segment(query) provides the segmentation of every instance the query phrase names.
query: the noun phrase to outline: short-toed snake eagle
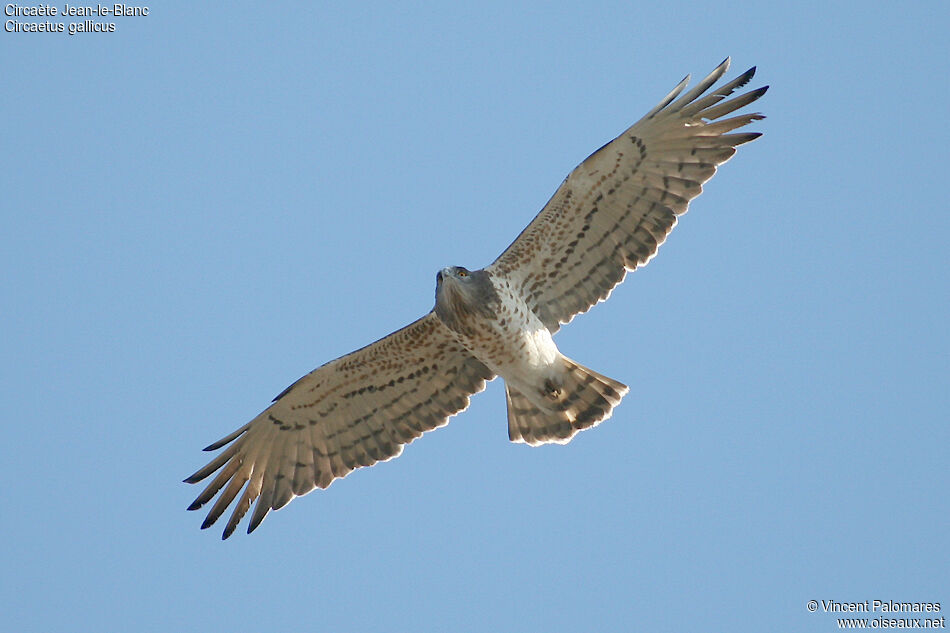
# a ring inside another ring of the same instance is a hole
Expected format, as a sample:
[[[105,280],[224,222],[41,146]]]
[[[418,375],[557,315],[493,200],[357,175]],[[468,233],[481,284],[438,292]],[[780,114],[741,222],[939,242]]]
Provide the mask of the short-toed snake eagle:
[[[223,535],[227,538],[256,500],[247,532],[253,531],[271,510],[353,471],[398,456],[406,445],[425,432],[444,425],[497,375],[506,381],[509,439],[533,445],[568,442],[576,433],[607,419],[629,388],[562,355],[551,338],[561,325],[605,298],[627,273],[647,263],[717,167],[734,155],[737,146],[759,137],[759,133],[733,131],[763,117],[755,112],[722,118],[762,97],[767,87],[726,99],[754,76],[754,68],[722,86],[712,88],[728,68],[728,59],[683,96],[689,77],[685,78],[650,113],[576,166],[537,216],[498,259],[480,271],[448,266],[437,274],[435,307],[422,318],[370,345],[325,364],[292,384],[253,420],[204,450],[225,450],[185,481],[193,484],[217,473],[188,509],[199,509],[220,493],[201,527],[210,527],[237,498]]]

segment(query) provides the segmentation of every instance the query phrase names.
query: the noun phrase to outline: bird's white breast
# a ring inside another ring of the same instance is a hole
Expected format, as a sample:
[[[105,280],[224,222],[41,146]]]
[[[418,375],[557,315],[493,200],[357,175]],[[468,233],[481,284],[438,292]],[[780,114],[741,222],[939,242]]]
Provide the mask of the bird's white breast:
[[[536,384],[539,378],[548,374],[560,354],[549,331],[520,296],[513,292],[510,283],[505,280],[492,280],[500,301],[497,311],[497,318],[483,322],[484,328],[477,335],[464,342],[475,356],[498,375],[515,384]]]

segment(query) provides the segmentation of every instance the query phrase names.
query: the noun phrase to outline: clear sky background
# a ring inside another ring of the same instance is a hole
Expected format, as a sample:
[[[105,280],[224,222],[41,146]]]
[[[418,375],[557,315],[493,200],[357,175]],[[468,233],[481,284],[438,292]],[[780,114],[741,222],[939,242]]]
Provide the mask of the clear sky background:
[[[342,9],[287,4],[162,2],[141,18],[114,18],[114,34],[0,33],[2,140],[0,144],[0,392],[5,409],[0,459],[0,596],[5,631],[835,631],[834,616],[805,609],[810,599],[938,601],[950,612],[948,208],[947,181],[950,21],[946,3],[645,3],[489,3],[450,7],[414,3],[369,3]],[[273,513],[252,536],[198,530],[203,514],[184,511],[200,489],[180,482],[209,458],[199,449],[250,420],[281,390],[310,369],[393,331],[430,310],[439,267],[487,265],[510,243],[578,162],[648,111],[688,72],[703,76],[731,54],[731,76],[758,64],[754,84],[773,86],[756,107],[769,117],[753,127],[766,134],[721,169],[652,263],[556,337],[564,353],[632,387],[610,421],[562,446],[533,449],[507,442],[503,387],[497,380],[448,426],[411,445],[399,459],[362,471]]]

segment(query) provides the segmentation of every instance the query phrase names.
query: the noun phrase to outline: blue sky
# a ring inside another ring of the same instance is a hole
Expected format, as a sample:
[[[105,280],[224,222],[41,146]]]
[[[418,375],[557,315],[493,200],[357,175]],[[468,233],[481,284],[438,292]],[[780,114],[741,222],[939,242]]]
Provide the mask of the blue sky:
[[[166,2],[139,18],[114,18],[115,33],[0,33],[3,230],[0,234],[0,393],[7,408],[0,464],[4,484],[0,583],[5,623],[14,631],[316,630],[321,631],[837,630],[833,615],[806,611],[808,599],[939,601],[950,611],[948,480],[948,209],[945,195],[950,21],[946,4],[732,3],[704,9],[689,3],[480,3],[477,8],[382,2],[343,9],[283,4]],[[282,389],[312,368],[399,328],[432,307],[435,272],[444,265],[486,266],[513,239],[579,161],[649,110],[687,72],[702,76],[731,54],[732,75],[758,64],[754,86],[769,83],[759,141],[742,148],[709,184],[653,262],[556,337],[564,353],[632,387],[612,419],[567,445],[535,449],[507,443],[503,387],[497,380],[449,425],[410,446],[399,459],[353,475],[274,514],[251,536],[198,530],[203,515],[184,511],[198,490],[180,481],[207,461],[200,449],[254,417]]]

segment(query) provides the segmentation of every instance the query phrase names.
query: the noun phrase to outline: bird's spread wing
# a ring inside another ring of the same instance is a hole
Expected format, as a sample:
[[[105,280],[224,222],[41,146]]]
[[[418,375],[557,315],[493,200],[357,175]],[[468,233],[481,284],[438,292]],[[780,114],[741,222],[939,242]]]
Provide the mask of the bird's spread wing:
[[[729,133],[763,116],[755,113],[722,118],[763,96],[768,86],[725,100],[737,89],[745,85],[754,75],[754,67],[734,80],[709,91],[730,65],[728,59],[690,90],[681,96],[689,81],[688,75],[668,96],[641,120],[586,159],[568,176],[545,207],[488,270],[513,282],[551,332],[605,298],[627,273],[648,262],[692,200],[702,192],[702,184],[713,176],[718,165],[732,157],[739,145],[757,138],[760,133]]]
[[[276,398],[273,404],[245,426],[205,449],[215,450],[228,446],[211,462],[184,481],[192,484],[220,471],[189,508],[196,511],[222,490],[201,528],[209,527],[239,497],[223,534],[228,538],[256,498],[248,532],[256,528],[271,509],[278,509],[316,487],[326,488],[331,482],[358,468],[398,456],[404,446],[427,431],[445,425],[450,416],[467,408],[470,396],[481,391],[494,375],[452,338],[433,312],[415,322],[366,347],[323,365],[295,383]]]

